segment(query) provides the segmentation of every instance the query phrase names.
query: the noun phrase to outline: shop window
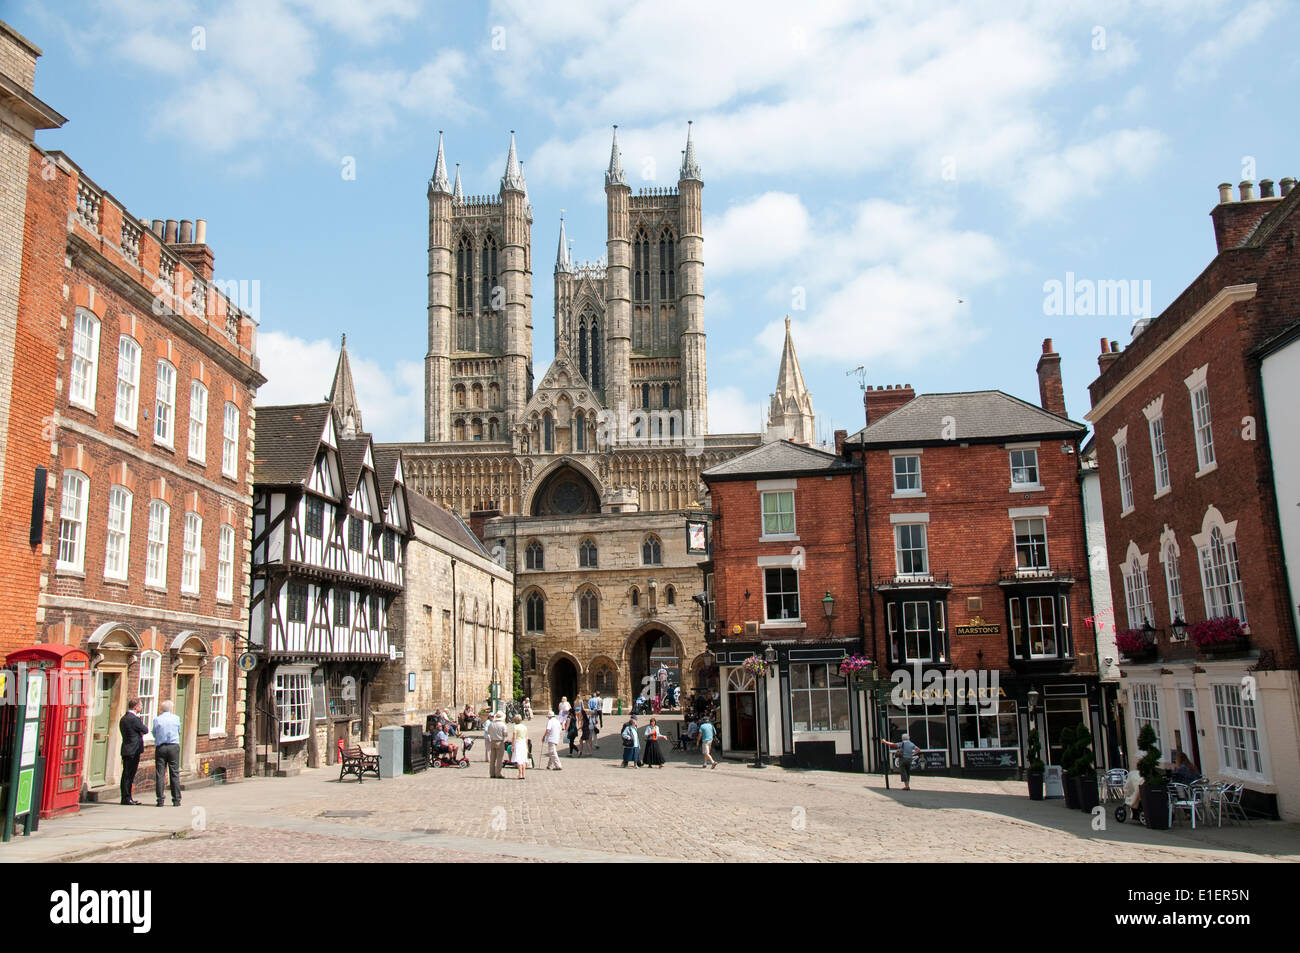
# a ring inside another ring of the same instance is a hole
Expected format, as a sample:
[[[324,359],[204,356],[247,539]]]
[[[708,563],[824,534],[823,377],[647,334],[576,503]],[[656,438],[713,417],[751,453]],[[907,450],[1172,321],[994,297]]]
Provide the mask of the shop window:
[[[958,709],[958,729],[961,749],[965,751],[973,749],[1010,749],[1018,752],[1020,747],[1016,704],[1014,700],[1003,699],[991,704],[961,705]],[[1018,764],[1018,759],[1013,759],[1006,766],[1013,767]]]
[[[836,666],[826,663],[790,664],[792,731],[849,731],[849,695],[846,682],[836,671]]]

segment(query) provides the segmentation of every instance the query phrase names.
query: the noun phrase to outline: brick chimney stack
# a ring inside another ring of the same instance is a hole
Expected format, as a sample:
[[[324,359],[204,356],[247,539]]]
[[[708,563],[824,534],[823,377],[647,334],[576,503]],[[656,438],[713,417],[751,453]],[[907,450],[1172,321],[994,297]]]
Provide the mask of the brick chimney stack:
[[[842,429],[838,429],[834,431],[834,449],[837,456],[844,457],[844,444],[847,438],[847,431]]]
[[[1040,391],[1040,404],[1044,410],[1062,417],[1067,417],[1060,366],[1062,357],[1054,351],[1052,339],[1048,338],[1043,340],[1042,353],[1036,365]]]
[[[914,399],[915,393],[911,385],[882,385],[874,387],[867,386],[863,397],[867,423],[870,424]]]
[[[1120,349],[1118,343],[1102,337],[1100,342],[1101,346],[1101,352],[1098,359],[1098,364],[1100,372],[1104,374],[1107,369],[1120,355]]]
[[[1250,181],[1241,181],[1238,186],[1240,201],[1233,201],[1231,183],[1222,183],[1218,186],[1219,202],[1211,212],[1218,251],[1239,246],[1265,215],[1269,213],[1289,190],[1284,187],[1283,195],[1274,195],[1272,180],[1264,179],[1260,181],[1260,196],[1256,198],[1254,192],[1255,184]]]

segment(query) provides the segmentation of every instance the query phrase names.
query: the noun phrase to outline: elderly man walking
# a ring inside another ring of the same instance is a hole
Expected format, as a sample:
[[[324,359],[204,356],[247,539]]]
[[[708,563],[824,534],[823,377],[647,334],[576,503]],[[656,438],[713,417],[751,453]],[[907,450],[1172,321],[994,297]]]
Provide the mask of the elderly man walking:
[[[512,727],[507,724],[504,713],[499,711],[494,714],[493,720],[487,731],[487,736],[490,749],[490,778],[503,778],[503,768],[506,742],[513,733]]]
[[[563,737],[563,729],[557,714],[552,709],[549,713],[543,736],[543,742],[547,759],[546,770],[563,770],[558,753],[558,747]]]
[[[166,700],[161,703],[161,713],[155,718],[152,728],[155,746],[155,774],[156,806],[160,807],[164,805],[164,775],[170,772],[170,790],[173,807],[181,804],[180,765],[180,719],[173,713],[174,703],[170,700]]]

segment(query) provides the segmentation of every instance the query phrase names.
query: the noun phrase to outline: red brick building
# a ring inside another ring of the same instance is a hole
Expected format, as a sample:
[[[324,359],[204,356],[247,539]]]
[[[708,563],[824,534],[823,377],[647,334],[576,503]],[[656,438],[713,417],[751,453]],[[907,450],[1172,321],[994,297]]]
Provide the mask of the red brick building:
[[[1295,322],[1300,292],[1295,233],[1300,224],[1300,191],[1286,178],[1277,196],[1270,181],[1241,184],[1240,201],[1233,201],[1231,186],[1220,186],[1220,203],[1210,212],[1219,251],[1204,271],[1123,350],[1103,340],[1099,377],[1090,387],[1107,536],[1117,628],[1145,634],[1154,646],[1124,660],[1122,682],[1132,745],[1142,724],[1152,723],[1166,760],[1175,749],[1185,751],[1203,773],[1243,783],[1248,807],[1300,820],[1300,741],[1297,637],[1282,548],[1270,442],[1265,424],[1260,369],[1261,349]],[[1236,618],[1245,631],[1244,641],[1216,646],[1199,644],[1209,635],[1206,619]]]
[[[10,415],[5,506],[10,515],[33,510],[33,492],[46,495],[35,519],[6,519],[6,557],[25,572],[13,597],[18,606],[33,593],[38,606],[5,628],[6,649],[37,641],[77,645],[91,653],[97,702],[87,729],[83,793],[116,798],[119,720],[130,697],[140,697],[147,720],[170,698],[182,722],[182,769],[191,780],[222,772],[237,776],[243,771],[244,681],[234,664],[247,630],[247,543],[251,518],[252,397],[264,379],[257,369],[254,320],[216,289],[204,222],[140,222],[64,155],[31,146],[29,156],[15,363],[19,369],[24,410]],[[147,747],[137,782],[151,781],[152,764]],[[36,560],[38,572],[27,579],[27,560]]]
[[[1025,764],[1028,730],[1036,725],[1043,739],[1043,759],[1058,763],[1060,734],[1067,726],[1085,724],[1100,738],[1104,707],[1099,696],[1094,642],[1085,621],[1091,613],[1079,472],[1079,444],[1087,429],[1066,417],[1059,367],[1049,339],[1039,363],[1041,408],[996,390],[916,395],[910,386],[868,389],[864,395],[867,427],[844,442],[845,455],[865,468],[865,500],[858,498],[855,511],[866,514],[860,581],[864,610],[869,619],[867,653],[883,671],[906,679],[885,716],[891,742],[906,733],[924,750],[929,768],[978,773],[1016,770]]]
[[[860,653],[863,645],[863,615],[859,608],[856,567],[861,557],[853,515],[855,467],[836,455],[783,440],[764,445],[704,471],[714,514],[711,563],[706,563],[706,589],[711,595],[709,647],[719,662],[722,751],[753,755],[756,742],[764,754],[791,766],[861,768],[861,715],[837,666],[846,655]],[[740,664],[770,648],[776,660],[768,678],[756,677]]]

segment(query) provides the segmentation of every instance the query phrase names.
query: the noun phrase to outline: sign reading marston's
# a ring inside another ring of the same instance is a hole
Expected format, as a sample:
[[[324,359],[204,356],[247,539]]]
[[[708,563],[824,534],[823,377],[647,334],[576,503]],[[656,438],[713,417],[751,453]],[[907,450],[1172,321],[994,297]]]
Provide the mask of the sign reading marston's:
[[[967,623],[955,625],[955,631],[957,635],[987,635],[1000,634],[1001,630],[1000,624],[986,622],[981,616],[975,615]]]

